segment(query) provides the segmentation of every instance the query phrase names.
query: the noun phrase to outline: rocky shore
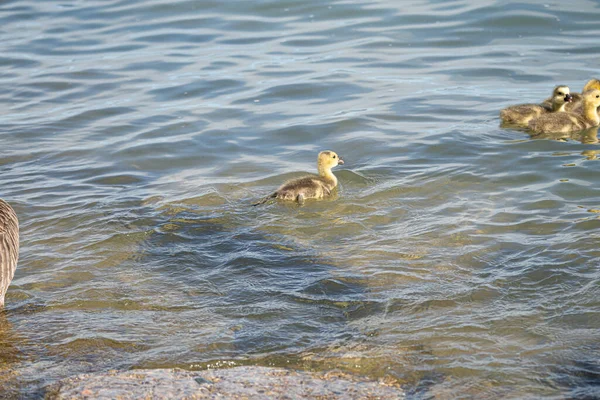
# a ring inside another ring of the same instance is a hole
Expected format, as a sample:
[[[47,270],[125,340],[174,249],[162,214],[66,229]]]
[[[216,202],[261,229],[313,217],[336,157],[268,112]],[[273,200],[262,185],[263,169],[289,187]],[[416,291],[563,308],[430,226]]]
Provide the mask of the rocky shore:
[[[302,399],[336,400],[341,399],[404,399],[404,393],[400,388],[383,382],[369,381],[338,372],[322,373],[312,373],[284,369],[252,366],[244,366],[228,369],[191,371],[168,369],[117,371],[80,375],[62,380],[48,388],[46,399],[52,400],[91,399],[117,399],[121,400],[140,399]]]

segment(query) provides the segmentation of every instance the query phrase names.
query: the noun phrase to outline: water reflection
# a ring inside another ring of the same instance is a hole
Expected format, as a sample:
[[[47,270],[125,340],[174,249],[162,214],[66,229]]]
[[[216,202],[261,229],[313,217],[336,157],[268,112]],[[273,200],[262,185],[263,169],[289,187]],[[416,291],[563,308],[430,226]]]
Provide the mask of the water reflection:
[[[7,311],[0,308],[0,391],[2,398],[19,398],[19,363],[23,361],[23,355],[19,348],[19,344],[22,344],[23,340],[14,329],[7,316]]]
[[[13,364],[19,361],[21,354],[17,345],[20,341],[19,335],[15,331],[7,316],[7,312],[4,310],[0,310],[0,366],[5,367],[9,367]]]
[[[593,127],[580,132],[564,133],[545,133],[535,134],[531,133],[530,135],[532,139],[541,139],[561,141],[573,140],[581,142],[583,144],[594,144],[598,143],[598,127]]]

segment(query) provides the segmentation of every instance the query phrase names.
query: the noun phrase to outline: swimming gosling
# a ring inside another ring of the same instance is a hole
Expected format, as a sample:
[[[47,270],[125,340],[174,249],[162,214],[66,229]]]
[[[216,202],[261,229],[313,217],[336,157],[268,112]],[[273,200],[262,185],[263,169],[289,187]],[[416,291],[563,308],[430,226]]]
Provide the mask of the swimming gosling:
[[[0,308],[4,307],[5,294],[13,278],[17,264],[19,252],[19,229],[17,215],[9,204],[0,198]]]
[[[253,204],[253,207],[264,203],[274,198],[278,199],[296,201],[301,204],[307,199],[320,199],[331,194],[332,190],[337,186],[338,180],[331,170],[335,166],[344,164],[344,162],[334,151],[323,151],[319,153],[317,162],[318,172],[318,176],[314,175],[304,177],[291,180],[285,183],[274,192],[257,203]]]
[[[576,132],[596,126],[600,125],[600,119],[597,112],[597,107],[600,106],[600,90],[594,89],[583,93],[583,113],[579,114],[574,112],[554,113],[543,115],[529,122],[529,127],[533,132],[540,133],[569,133]]]
[[[524,104],[511,106],[500,111],[500,117],[503,122],[517,125],[525,127],[532,119],[537,118],[544,114],[564,112],[566,104],[572,101],[570,90],[567,86],[559,85],[554,88],[550,106],[546,105],[546,103],[539,104]]]

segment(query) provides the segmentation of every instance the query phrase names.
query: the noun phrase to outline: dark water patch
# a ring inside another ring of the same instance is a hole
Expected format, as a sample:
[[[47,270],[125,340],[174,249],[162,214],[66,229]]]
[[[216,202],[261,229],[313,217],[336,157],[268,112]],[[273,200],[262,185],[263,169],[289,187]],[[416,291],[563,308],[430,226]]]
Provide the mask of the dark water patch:
[[[100,53],[124,53],[136,50],[142,49],[144,46],[138,45],[103,46],[99,48],[94,48],[95,46],[89,44],[100,44],[98,43],[91,43],[83,41],[76,43],[81,49],[73,49],[71,44],[66,43],[64,44],[54,42],[56,41],[49,40],[50,44],[45,41],[42,43],[35,43],[29,48],[26,54],[42,56],[71,56],[75,53],[81,55],[94,55]],[[18,48],[13,48],[12,51],[18,51]]]
[[[138,184],[146,180],[142,177],[133,175],[119,175],[107,176],[105,175],[96,177],[88,181],[88,183],[103,185],[118,186],[124,186],[134,184]]]
[[[64,81],[37,81],[39,82],[32,83],[28,85],[29,87],[41,90],[44,92],[59,92],[67,90],[71,90],[81,85],[72,82]]]
[[[122,70],[125,71],[130,71],[151,70],[163,72],[170,72],[178,70],[187,66],[192,65],[192,62],[158,62],[158,61],[150,64],[146,62],[142,62],[132,63]]]
[[[201,97],[209,99],[218,97],[243,90],[244,83],[242,82],[230,79],[222,79],[218,80],[210,80],[212,81],[203,80],[178,86],[158,89],[150,91],[149,94],[155,96],[156,100],[164,101],[178,99],[185,97]]]
[[[73,357],[76,359],[83,359],[90,361],[98,357],[108,357],[123,353],[140,352],[149,348],[145,345],[107,338],[99,337],[94,338],[83,338],[72,340],[59,346],[55,347],[52,351],[59,355]]]
[[[197,35],[178,33],[180,34],[166,33],[163,34],[157,34],[138,37],[134,40],[139,42],[160,43],[191,43],[198,44],[213,41],[218,35]]]
[[[510,35],[516,36],[525,34],[532,35],[543,32],[549,29],[554,30],[560,28],[560,22],[557,17],[546,13],[527,13],[531,15],[524,15],[527,14],[522,12],[516,13],[512,13],[504,13],[504,15],[491,17],[481,22],[484,26],[495,28],[512,28]],[[526,26],[533,28],[527,31],[519,31]]]
[[[7,68],[30,68],[38,67],[42,64],[34,60],[28,59],[24,59],[8,57],[0,57],[0,66]]]
[[[109,82],[122,76],[120,75],[111,73],[110,71],[99,69],[93,68],[69,72],[65,72],[57,73],[55,72],[51,73],[45,72],[37,76],[46,78],[51,77],[60,77],[66,80],[101,81],[107,81]]]
[[[304,99],[305,97],[309,97],[314,100],[320,98],[324,100],[330,98],[346,99],[350,96],[355,96],[368,91],[357,85],[353,85],[349,86],[345,85],[341,86],[332,82],[316,84],[317,83],[306,83],[301,84],[279,85],[266,90],[261,94],[252,98],[236,101],[232,104],[241,104],[255,102],[259,102],[262,104],[269,104],[285,100],[288,101]]]
[[[263,36],[261,37],[246,38],[238,39],[233,39],[221,40],[220,43],[228,45],[249,45],[263,43],[268,42],[273,40],[275,39],[269,36]]]
[[[513,69],[491,68],[460,68],[462,69],[457,69],[441,71],[439,72],[448,73],[452,75],[471,79],[476,78],[487,79],[491,78],[496,79],[510,79],[518,81],[531,82],[538,82],[547,81],[549,77],[545,76],[524,74],[514,71]]]
[[[85,111],[73,116],[63,119],[59,123],[59,127],[80,126],[85,126],[89,124],[93,123],[101,119],[110,118],[123,115],[134,111],[133,109],[124,107],[115,107],[113,108],[105,108],[97,110],[93,110]]]
[[[578,399],[596,399],[600,394],[600,367],[596,359],[592,355],[597,352],[597,349],[590,349],[589,353],[580,357],[577,361],[551,367],[551,373],[548,377],[551,385],[560,387],[564,390],[566,398],[575,400]]]
[[[219,61],[215,62],[211,62],[209,66],[204,67],[203,70],[219,70],[226,69],[229,67],[234,67],[238,64],[232,62],[222,61]]]

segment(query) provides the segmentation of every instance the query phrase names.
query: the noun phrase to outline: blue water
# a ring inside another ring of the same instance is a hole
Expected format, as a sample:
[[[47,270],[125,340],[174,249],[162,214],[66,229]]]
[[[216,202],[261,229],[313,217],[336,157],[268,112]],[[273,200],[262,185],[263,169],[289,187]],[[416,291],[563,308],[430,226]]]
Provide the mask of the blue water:
[[[587,79],[599,76],[600,5],[593,1],[550,2],[452,1],[135,1],[26,1],[0,3],[0,195],[15,207],[21,222],[21,257],[0,324],[0,389],[6,397],[41,397],[47,384],[74,374],[112,369],[175,367],[194,369],[240,365],[271,365],[310,370],[340,369],[363,376],[397,380],[412,398],[525,398],[588,399],[600,397],[600,304],[599,239],[600,185],[597,130],[567,136],[531,137],[528,133],[499,127],[498,111],[506,105],[542,101],[558,83],[580,92]],[[287,179],[315,171],[318,151],[334,149],[347,163],[334,171],[341,182],[337,195],[326,201],[249,207]]]

